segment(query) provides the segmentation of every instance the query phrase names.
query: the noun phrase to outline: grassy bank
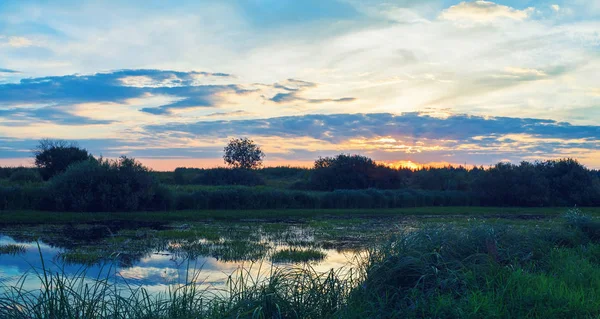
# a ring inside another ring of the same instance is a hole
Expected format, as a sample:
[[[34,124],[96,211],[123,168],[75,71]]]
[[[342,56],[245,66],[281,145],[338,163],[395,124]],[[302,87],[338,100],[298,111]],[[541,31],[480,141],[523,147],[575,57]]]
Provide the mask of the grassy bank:
[[[463,226],[427,226],[415,231],[398,233],[388,243],[373,249],[358,262],[351,272],[335,272],[317,273],[309,267],[289,269],[269,269],[261,277],[251,276],[247,268],[231,274],[226,291],[201,290],[198,285],[201,272],[185,279],[185,284],[172,286],[164,295],[150,295],[142,288],[129,286],[125,292],[116,289],[109,277],[83,281],[83,274],[74,278],[46,271],[36,273],[43,284],[40,292],[29,292],[17,287],[4,287],[5,294],[0,297],[0,317],[5,318],[334,318],[593,318],[600,316],[600,222],[573,209],[555,222],[543,226],[471,224]]]
[[[524,219],[556,217],[564,213],[568,209],[563,207],[536,208],[502,207],[436,207],[395,208],[391,209],[298,209],[278,210],[274,209],[240,210],[192,210],[161,212],[152,211],[148,212],[119,212],[89,213],[67,212],[52,212],[29,210],[22,211],[18,210],[0,211],[0,224],[38,224],[42,223],[55,224],[67,224],[84,222],[125,221],[147,221],[164,222],[187,221],[228,220],[236,221],[240,220],[263,219],[275,220],[282,219],[325,217],[340,218],[400,216],[413,217],[461,217],[475,216],[479,217]],[[600,207],[587,207],[582,209],[583,213],[594,216],[600,215]]]

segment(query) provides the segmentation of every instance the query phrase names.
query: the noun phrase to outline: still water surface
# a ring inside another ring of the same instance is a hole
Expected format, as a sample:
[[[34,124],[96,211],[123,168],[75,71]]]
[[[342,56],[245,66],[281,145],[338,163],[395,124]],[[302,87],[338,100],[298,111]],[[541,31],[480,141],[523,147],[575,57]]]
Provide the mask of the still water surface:
[[[385,239],[387,234],[402,227],[400,221],[387,219],[383,220],[374,219],[368,220],[353,219],[345,220],[304,221],[293,223],[267,223],[259,221],[236,223],[220,223],[216,222],[161,225],[134,225],[130,227],[116,227],[112,225],[34,225],[5,228],[0,228],[0,245],[17,244],[25,248],[24,252],[14,255],[6,254],[0,255],[0,286],[6,287],[21,284],[27,290],[40,289],[40,279],[36,274],[42,267],[42,261],[46,269],[74,277],[85,272],[85,278],[108,278],[122,287],[126,285],[141,286],[151,292],[165,292],[170,285],[186,282],[191,277],[205,289],[226,290],[228,277],[242,269],[255,277],[266,278],[274,267],[312,267],[316,272],[344,271],[355,266],[356,259],[371,246]],[[291,250],[293,254],[299,252],[310,252],[294,260],[276,258],[278,252]]]

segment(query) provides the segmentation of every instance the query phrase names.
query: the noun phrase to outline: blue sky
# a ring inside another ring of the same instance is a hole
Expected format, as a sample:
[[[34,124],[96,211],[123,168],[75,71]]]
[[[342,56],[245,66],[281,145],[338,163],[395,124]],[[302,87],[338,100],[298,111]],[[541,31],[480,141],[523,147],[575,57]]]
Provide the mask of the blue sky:
[[[487,165],[503,160],[514,162],[574,156],[588,166],[600,168],[600,2],[594,1],[492,1],[266,0],[231,0],[223,1],[1,1],[0,6],[0,165],[30,164],[30,150],[41,137],[76,140],[95,154],[112,157],[124,154],[137,157],[159,170],[182,166],[212,166],[221,164],[221,151],[228,138],[248,135],[264,147],[268,164],[308,164],[317,157],[344,152],[360,153],[387,162],[403,161]]]

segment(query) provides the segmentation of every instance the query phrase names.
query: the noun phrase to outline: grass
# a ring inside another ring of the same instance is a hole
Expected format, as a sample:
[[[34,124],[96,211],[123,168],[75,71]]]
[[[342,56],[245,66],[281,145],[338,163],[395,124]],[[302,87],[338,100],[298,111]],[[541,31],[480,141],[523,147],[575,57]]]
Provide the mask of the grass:
[[[184,239],[191,240],[195,239],[202,238],[209,240],[217,240],[221,237],[213,231],[209,232],[204,232],[193,230],[188,230],[170,229],[168,230],[164,230],[158,231],[157,235],[159,238],[172,239],[174,240],[179,239]]]
[[[272,254],[271,260],[276,263],[283,263],[285,262],[298,263],[314,261],[321,261],[326,257],[326,253],[319,250],[309,248],[307,249],[289,248],[287,249],[280,250]]]
[[[36,274],[42,283],[41,291],[26,291],[18,285],[4,288],[5,294],[0,296],[0,317],[5,318],[337,318],[598,318],[600,314],[600,221],[572,209],[568,214],[544,226],[490,224],[474,221],[469,224],[424,226],[420,229],[396,233],[388,243],[375,247],[349,271],[317,272],[308,265],[290,268],[271,268],[265,271],[253,271],[252,267],[261,267],[259,262],[230,275],[225,291],[204,290],[200,288],[201,270],[162,294],[153,296],[141,287],[127,286],[125,292],[118,290],[109,277],[85,278],[84,273],[71,277],[41,269]]]
[[[109,259],[109,256],[106,256],[106,252],[101,251],[93,249],[86,248],[82,249],[77,249],[71,250],[64,252],[58,253],[58,258],[67,264],[77,264],[89,266],[95,265],[100,263],[104,260]]]
[[[188,225],[190,224],[184,224],[182,225],[172,225],[172,229],[161,230],[157,232],[158,237],[162,238],[173,239],[186,239],[191,240],[201,238],[212,241],[218,241],[221,237],[217,229],[213,228],[200,224]]]
[[[218,260],[227,262],[230,261],[257,261],[262,259],[266,255],[270,248],[269,244],[264,243],[236,240],[227,240],[218,245],[213,245],[210,250],[212,256]]]
[[[241,268],[231,275],[227,281],[227,287],[224,291],[212,292],[200,288],[200,271],[187,271],[190,275],[178,284],[171,285],[165,293],[153,295],[141,287],[127,286],[126,291],[116,289],[110,275],[112,268],[108,267],[94,278],[87,278],[85,269],[73,276],[67,276],[59,272],[52,272],[44,268],[33,271],[43,285],[39,291],[26,291],[18,284],[12,287],[5,287],[4,294],[0,296],[0,318],[28,318],[174,318],[326,318],[331,316],[346,296],[348,288],[342,285],[339,274],[332,272],[321,274],[308,267],[292,269],[272,269],[265,271],[260,269],[261,264],[255,264],[245,268]],[[257,272],[252,268],[260,267]]]
[[[0,211],[0,218],[2,224],[37,224],[41,223],[56,224],[67,224],[85,222],[127,221],[148,221],[165,223],[179,221],[235,220],[263,219],[268,220],[275,220],[299,218],[332,217],[342,217],[346,218],[398,216],[415,217],[445,216],[452,217],[470,216],[485,217],[520,218],[526,218],[533,215],[540,217],[555,217],[561,215],[567,209],[563,207],[533,208],[503,207],[435,207],[398,208],[392,209],[300,209],[278,210],[195,210],[163,212],[135,212],[101,213],[55,212],[33,211]],[[582,210],[588,215],[595,216],[600,215],[600,207],[589,207]]]
[[[11,255],[16,255],[25,253],[26,249],[27,248],[23,245],[15,244],[2,244],[4,245],[0,245],[0,255],[6,254]]]

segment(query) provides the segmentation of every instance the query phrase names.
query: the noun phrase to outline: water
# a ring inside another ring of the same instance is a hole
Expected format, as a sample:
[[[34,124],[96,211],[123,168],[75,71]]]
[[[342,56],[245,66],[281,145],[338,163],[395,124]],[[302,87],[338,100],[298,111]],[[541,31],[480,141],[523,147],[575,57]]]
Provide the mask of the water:
[[[151,292],[165,292],[170,285],[193,281],[207,290],[224,291],[229,276],[243,269],[255,278],[267,278],[273,268],[310,266],[317,272],[347,270],[353,267],[357,256],[374,244],[384,239],[386,234],[401,226],[399,221],[374,220],[305,221],[293,223],[267,223],[259,221],[235,223],[220,223],[216,222],[161,225],[106,225],[100,224],[78,225],[34,225],[0,229],[0,245],[13,244],[23,245],[26,251],[16,255],[0,254],[0,282],[4,287],[22,284],[27,291],[41,288],[41,280],[36,274],[42,267],[42,261],[46,269],[75,277],[85,272],[85,278],[107,278],[121,287],[128,285],[143,287]],[[280,261],[275,258],[280,251],[291,250],[294,257],[296,252],[308,252],[297,259]]]

